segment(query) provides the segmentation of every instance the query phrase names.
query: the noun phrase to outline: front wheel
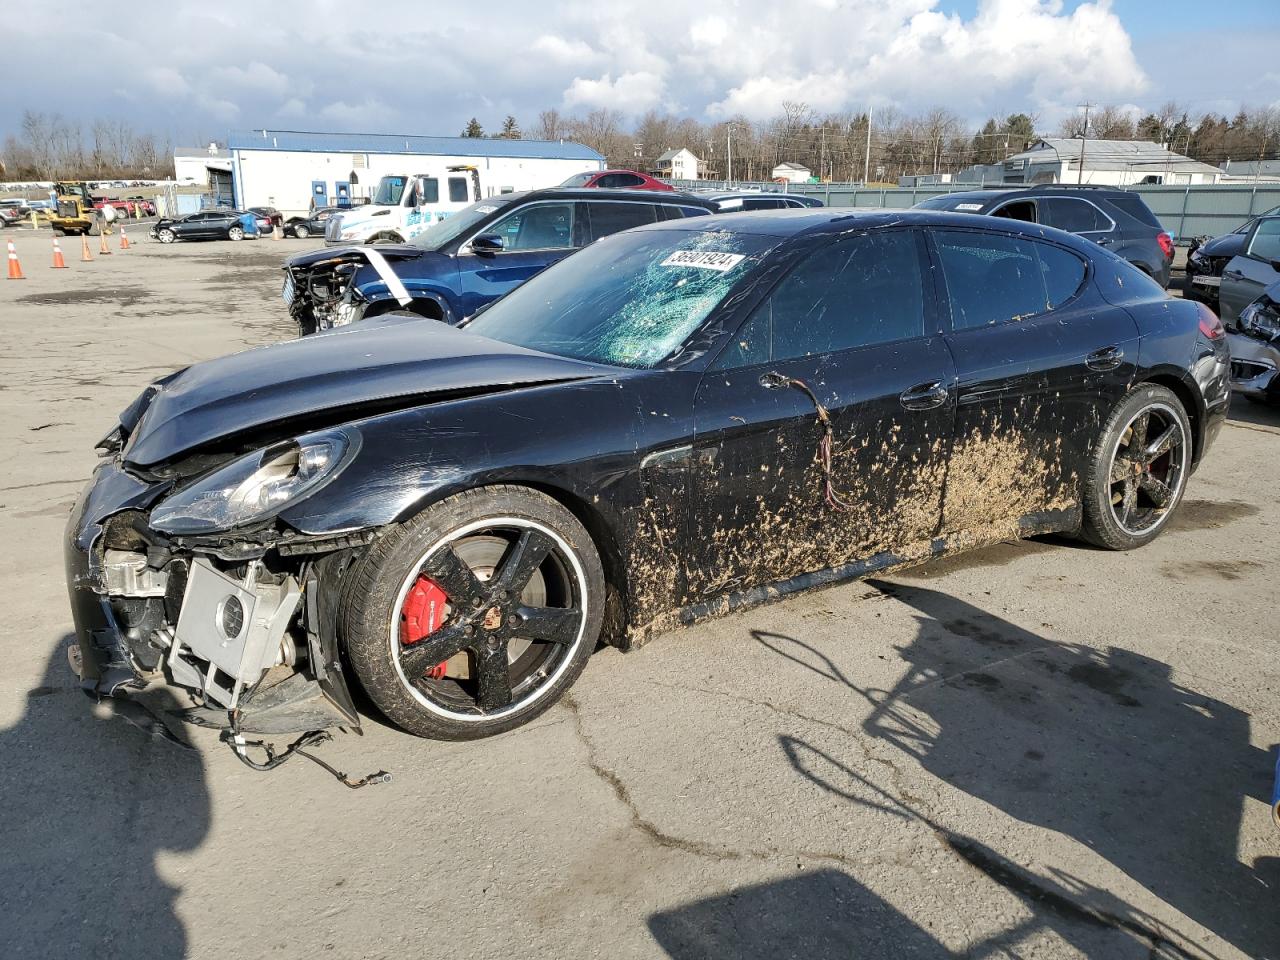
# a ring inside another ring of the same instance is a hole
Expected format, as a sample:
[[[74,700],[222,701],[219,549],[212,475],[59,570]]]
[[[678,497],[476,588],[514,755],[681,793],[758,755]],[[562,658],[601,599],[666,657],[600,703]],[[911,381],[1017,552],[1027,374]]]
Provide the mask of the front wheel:
[[[298,225],[293,228],[294,236],[299,239],[307,239],[309,236],[309,230],[306,226]]]
[[[597,641],[603,619],[605,583],[598,551],[580,522],[559,503],[531,488],[495,486],[467,491],[436,504],[376,542],[349,575],[343,591],[340,625],[348,659],[372,700],[394,723],[419,736],[453,740],[478,739],[522,726],[554,704],[580,675]]]
[[[163,228],[156,232],[156,237],[161,243],[168,244],[172,243],[177,239],[175,234],[170,228]]]
[[[1182,403],[1172,391],[1160,385],[1142,384],[1131,391],[1114,409],[1091,456],[1084,492],[1084,538],[1097,545],[1112,550],[1128,550],[1147,544],[1161,532],[1181,500],[1190,471],[1192,448],[1190,423]]]
[[[243,239],[245,235],[243,228],[239,226],[233,226],[228,231],[228,239],[234,241],[239,241]]]

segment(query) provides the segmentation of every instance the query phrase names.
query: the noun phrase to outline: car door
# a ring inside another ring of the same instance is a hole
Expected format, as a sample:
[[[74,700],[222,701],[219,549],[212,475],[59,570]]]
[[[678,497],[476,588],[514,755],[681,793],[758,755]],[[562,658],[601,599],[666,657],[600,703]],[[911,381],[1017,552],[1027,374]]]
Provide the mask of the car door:
[[[485,304],[502,295],[583,245],[586,236],[581,203],[567,200],[546,200],[523,205],[480,230],[478,235],[497,236],[503,240],[502,250],[476,253],[468,241],[457,254],[463,315],[469,316]]]
[[[209,214],[205,213],[195,213],[173,224],[173,229],[176,235],[188,239],[197,239],[201,237],[204,226]]]
[[[939,325],[920,232],[898,228],[824,239],[765,296],[701,380],[695,399],[695,441],[691,456],[690,542],[694,551],[686,577],[694,599],[837,567],[871,570],[904,556],[926,555],[939,526],[948,447],[954,411],[950,390],[955,371]]]
[[[1280,217],[1266,217],[1258,220],[1247,235],[1242,253],[1233,258],[1224,268],[1219,296],[1221,319],[1227,326],[1236,326],[1240,311],[1259,297],[1263,291],[1280,277],[1276,264],[1280,262]]]
[[[982,230],[930,229],[930,245],[943,282],[949,331],[946,336],[957,367],[955,431],[943,510],[943,534],[949,536],[975,531],[980,539],[998,539],[1039,528],[1063,526],[1061,511],[1076,511],[1085,461],[1112,407],[1125,393],[1133,379],[1138,348],[1138,327],[1127,313],[1105,304],[1093,288],[1087,261],[1077,253],[1052,242]]]

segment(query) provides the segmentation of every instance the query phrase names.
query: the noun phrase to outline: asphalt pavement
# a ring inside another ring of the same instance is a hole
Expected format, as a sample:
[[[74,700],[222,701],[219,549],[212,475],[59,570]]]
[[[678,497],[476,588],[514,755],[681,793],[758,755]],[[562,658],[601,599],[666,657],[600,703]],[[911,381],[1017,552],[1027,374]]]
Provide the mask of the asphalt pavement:
[[[526,728],[486,742],[453,744],[417,740],[370,718],[363,737],[345,734],[316,753],[352,776],[385,768],[394,781],[352,792],[301,759],[267,775],[246,770],[210,730],[161,727],[145,712],[123,716],[82,696],[63,656],[71,628],[61,567],[62,531],[71,503],[96,462],[92,446],[144,384],[180,365],[294,335],[279,298],[281,258],[315,240],[156,245],[141,231],[111,256],[50,270],[48,235],[14,232],[27,281],[0,281],[1,392],[0,535],[7,615],[0,626],[0,905],[6,954],[15,957],[513,957],[595,958],[1280,957],[1280,835],[1266,804],[1280,736],[1275,580],[1280,530],[1280,410],[1238,404],[1166,534],[1144,550],[1118,555],[1057,538],[1010,543],[870,582],[837,586],[661,636],[637,652],[598,651],[566,701]]]

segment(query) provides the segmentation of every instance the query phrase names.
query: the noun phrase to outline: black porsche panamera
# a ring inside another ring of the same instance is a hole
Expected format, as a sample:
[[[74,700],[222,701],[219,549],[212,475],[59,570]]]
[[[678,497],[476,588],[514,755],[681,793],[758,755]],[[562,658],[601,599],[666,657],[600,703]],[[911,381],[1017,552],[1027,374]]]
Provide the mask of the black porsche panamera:
[[[487,736],[528,722],[566,691],[599,641],[629,647],[680,622],[1011,537],[1065,530],[1111,550],[1142,546],[1162,531],[1222,422],[1228,401],[1228,358],[1220,324],[1203,305],[1168,299],[1158,285],[1112,254],[1066,233],[1014,221],[923,211],[869,214],[819,210],[739,214],[657,224],[606,238],[532,279],[459,328],[402,315],[198,364],[148,386],[101,443],[102,461],[70,518],[66,557],[82,684],[96,695],[119,695],[164,682],[191,692],[193,717],[272,734],[359,723],[346,683],[350,672],[389,718],[415,734],[458,739]]]

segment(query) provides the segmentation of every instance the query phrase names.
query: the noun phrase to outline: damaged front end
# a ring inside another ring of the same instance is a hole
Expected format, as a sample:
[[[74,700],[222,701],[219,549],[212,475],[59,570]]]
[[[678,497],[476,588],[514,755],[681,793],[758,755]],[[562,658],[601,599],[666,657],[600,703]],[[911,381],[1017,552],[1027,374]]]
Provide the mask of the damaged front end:
[[[1280,297],[1280,285],[1275,285],[1241,312],[1238,321],[1240,332],[1229,332],[1227,337],[1231,360],[1231,391],[1261,402],[1280,402],[1280,304],[1273,296]]]
[[[296,256],[286,262],[282,298],[303,335],[350,324],[362,318],[368,302],[360,292],[356,274],[368,266],[394,301],[404,308],[412,299],[403,282],[391,265],[391,261],[411,259],[421,256],[424,251],[411,245],[381,245],[380,250],[370,246],[345,247]]]
[[[291,316],[304,334],[344,325],[353,321],[357,307],[352,278],[364,261],[357,255],[329,257],[318,262],[295,265],[292,261],[284,266],[285,278],[281,295]]]
[[[85,692],[95,696],[126,696],[162,682],[187,691],[192,705],[183,718],[195,723],[266,734],[313,731],[335,726],[360,727],[340,664],[336,629],[338,589],[344,571],[373,534],[307,537],[271,521],[235,532],[172,535],[156,529],[151,518],[174,494],[175,481],[144,479],[127,470],[116,451],[101,463],[72,513],[66,539],[67,577],[79,654],[73,657]]]

